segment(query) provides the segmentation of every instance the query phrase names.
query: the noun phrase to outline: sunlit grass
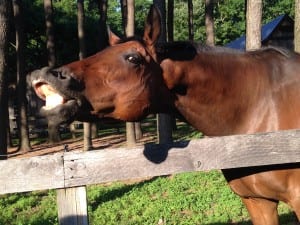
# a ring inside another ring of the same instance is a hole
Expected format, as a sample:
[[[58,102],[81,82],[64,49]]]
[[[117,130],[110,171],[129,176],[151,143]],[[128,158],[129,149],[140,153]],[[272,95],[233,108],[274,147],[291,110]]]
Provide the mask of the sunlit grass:
[[[208,172],[199,172],[185,173],[164,177],[159,177],[137,183],[126,184],[117,182],[109,185],[93,185],[88,187],[88,201],[89,221],[91,225],[98,225],[102,224],[109,225],[181,225],[196,225],[200,224],[221,225],[250,225],[248,214],[245,208],[238,197],[232,193],[222,175],[219,171],[212,171]],[[56,201],[56,192],[53,190],[48,192],[37,192],[22,194],[13,194],[0,197],[0,224],[21,225],[58,225]],[[280,204],[279,210],[280,214],[281,224],[286,225],[290,225],[295,224],[296,219],[288,207],[284,204]]]

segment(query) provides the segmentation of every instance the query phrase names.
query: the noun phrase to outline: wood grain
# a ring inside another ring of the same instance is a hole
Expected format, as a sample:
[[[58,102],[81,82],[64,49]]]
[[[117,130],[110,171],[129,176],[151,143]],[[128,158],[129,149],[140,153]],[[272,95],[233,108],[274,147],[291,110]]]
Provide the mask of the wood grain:
[[[149,145],[133,148],[125,148],[98,150],[86,152],[70,152],[24,159],[13,159],[0,162],[0,178],[2,181],[0,188],[0,194],[38,190],[64,188],[132,179],[138,179],[190,171],[196,171],[218,169],[235,168],[300,162],[300,130],[289,130],[291,131],[276,132],[248,135],[241,135],[211,138],[207,138],[185,142],[176,143],[171,145]]]
[[[59,153],[57,154],[44,156],[40,156],[29,158],[16,159],[12,159],[0,161],[0,178],[1,182],[0,189],[0,194],[31,191],[40,190],[61,188],[65,186],[64,181],[63,154]]]
[[[73,187],[75,188],[59,189],[57,191],[57,202],[58,210],[59,224],[62,225],[88,225],[87,202],[86,187]]]

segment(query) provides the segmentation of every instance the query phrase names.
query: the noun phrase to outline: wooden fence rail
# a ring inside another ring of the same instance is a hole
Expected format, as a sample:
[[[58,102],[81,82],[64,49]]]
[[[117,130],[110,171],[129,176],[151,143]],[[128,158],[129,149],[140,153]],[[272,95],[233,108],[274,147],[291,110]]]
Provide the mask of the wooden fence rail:
[[[66,152],[49,155],[18,159],[12,159],[0,162],[0,177],[2,185],[0,185],[0,194],[50,189],[60,189],[58,201],[59,206],[60,224],[87,224],[87,214],[82,213],[82,208],[86,213],[86,205],[85,186],[89,184],[95,184],[132,179],[138,179],[190,171],[246,167],[300,162],[300,130],[286,131],[247,135],[240,135],[202,139],[177,143],[170,145],[146,145],[141,147],[98,150],[87,152]],[[75,205],[79,205],[73,211],[68,208]]]

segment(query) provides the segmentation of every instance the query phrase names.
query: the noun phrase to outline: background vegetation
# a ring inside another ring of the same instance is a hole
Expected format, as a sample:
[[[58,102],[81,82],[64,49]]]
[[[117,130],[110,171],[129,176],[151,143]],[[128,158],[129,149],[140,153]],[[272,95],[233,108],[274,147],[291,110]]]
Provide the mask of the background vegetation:
[[[55,36],[57,62],[58,66],[78,59],[77,14],[77,8],[76,1],[72,0],[53,0],[54,12]],[[25,25],[26,47],[26,69],[28,72],[41,67],[47,65],[46,39],[45,32],[45,22],[43,4],[43,0],[23,0],[24,4]],[[223,45],[240,36],[245,32],[245,8],[244,1],[236,0],[219,0],[215,6],[215,33],[217,45]],[[85,23],[87,51],[88,56],[98,51],[99,47],[98,36],[99,38],[99,15],[96,0],[85,0]],[[263,18],[264,23],[273,19],[277,16],[286,13],[293,18],[294,12],[294,0],[272,0],[268,1],[264,1]],[[174,12],[174,40],[188,40],[187,7],[187,1],[175,1]],[[120,4],[120,0],[108,0],[107,22],[113,31],[120,35],[123,35]],[[204,9],[204,1],[193,1],[195,41],[204,42],[205,38]],[[136,34],[140,36],[143,31],[144,21],[152,0],[135,0],[136,14],[135,13],[136,28]],[[11,81],[15,80],[14,74],[15,68],[15,51],[11,43],[10,65],[11,71]],[[12,41],[15,35],[12,29],[11,33]]]

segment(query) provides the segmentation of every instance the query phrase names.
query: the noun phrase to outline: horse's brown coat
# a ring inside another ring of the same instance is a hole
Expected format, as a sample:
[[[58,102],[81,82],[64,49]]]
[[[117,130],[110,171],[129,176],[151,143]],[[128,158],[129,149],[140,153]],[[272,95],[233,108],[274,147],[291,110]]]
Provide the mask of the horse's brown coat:
[[[176,61],[168,59],[162,61],[161,66],[163,69],[163,77],[169,89],[173,89],[179,85],[185,85],[187,90],[184,95],[176,94],[177,98],[175,102],[176,107],[185,118],[194,126],[208,135],[221,135],[236,134],[299,128],[300,124],[299,98],[300,94],[298,90],[300,86],[300,58],[297,54],[292,54],[288,56],[282,54],[274,49],[268,49],[246,54],[225,52],[221,53],[217,51],[211,50],[200,51],[198,55],[191,61]]]
[[[84,120],[107,117],[130,121],[138,120],[151,113],[165,112],[178,114],[182,116],[192,125],[206,134],[212,136],[250,133],[300,128],[300,58],[298,54],[271,48],[245,53],[232,51],[221,48],[198,47],[190,43],[181,43],[165,46],[156,44],[160,31],[160,19],[159,14],[155,8],[151,8],[145,27],[145,32],[142,40],[133,39],[121,42],[114,34],[110,32],[110,40],[111,46],[99,53],[86,59],[69,64],[55,70],[45,69],[33,72],[32,77],[35,89],[45,84],[50,84],[63,96],[65,103],[46,112],[54,121],[59,122],[77,118]],[[224,170],[223,172],[233,191],[241,197],[247,208],[254,224],[259,225],[278,225],[277,205],[279,200],[287,203],[293,208],[300,220],[300,169],[298,165],[275,166]]]

